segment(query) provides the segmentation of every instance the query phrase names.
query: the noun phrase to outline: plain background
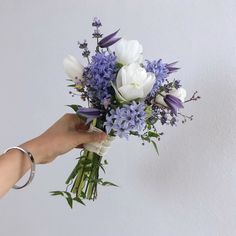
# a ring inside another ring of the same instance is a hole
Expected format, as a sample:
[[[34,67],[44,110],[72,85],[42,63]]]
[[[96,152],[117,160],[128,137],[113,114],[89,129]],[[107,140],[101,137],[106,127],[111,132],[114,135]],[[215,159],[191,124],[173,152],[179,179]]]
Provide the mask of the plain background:
[[[235,120],[236,78],[236,0],[152,0],[140,1],[122,0],[118,1],[46,0],[39,1],[25,0],[0,0],[0,64],[1,150],[21,143],[40,134],[65,113],[72,111],[64,105],[81,102],[78,98],[72,98],[68,93],[66,78],[62,66],[62,60],[68,54],[74,55],[84,63],[76,42],[88,38],[91,48],[94,44],[90,36],[92,32],[91,21],[94,16],[99,16],[103,24],[102,32],[106,35],[120,28],[120,35],[129,39],[138,39],[143,46],[145,58],[152,59],[162,58],[165,62],[179,61],[179,65],[182,69],[171,78],[181,79],[190,96],[197,88],[203,98],[199,102],[186,105],[185,114],[195,114],[194,120],[184,125],[180,123],[177,128],[157,127],[166,133],[159,144],[160,155],[158,159],[152,146],[147,145],[142,147],[139,140],[131,139],[128,144],[125,140],[116,140],[106,158],[109,164],[105,178],[119,184],[119,188],[107,187],[99,189],[99,199],[95,202],[88,202],[86,207],[78,205],[71,211],[63,198],[49,196],[49,190],[64,190],[64,182],[74,165],[79,151],[73,151],[58,159],[50,165],[38,166],[35,180],[30,187],[21,191],[11,191],[0,203],[0,236],[24,236],[33,235],[62,236],[66,235],[113,236],[147,235],[152,236],[229,236],[236,235],[236,136]]]

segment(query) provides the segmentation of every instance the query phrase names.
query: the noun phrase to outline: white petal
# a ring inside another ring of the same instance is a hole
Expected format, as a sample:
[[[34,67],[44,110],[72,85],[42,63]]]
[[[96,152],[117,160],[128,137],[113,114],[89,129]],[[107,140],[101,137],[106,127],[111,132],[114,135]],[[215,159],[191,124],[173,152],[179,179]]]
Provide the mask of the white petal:
[[[167,106],[167,105],[164,100],[163,98],[165,98],[163,96],[159,95],[157,95],[155,99],[155,102],[161,105],[166,106]]]
[[[178,90],[174,89],[171,91],[170,90],[170,94],[178,98],[183,102],[184,102],[187,95],[187,93],[185,89],[181,87],[180,88],[176,89]]]
[[[128,85],[130,84],[123,86],[119,88],[118,89],[118,90],[122,96],[123,97],[127,100],[129,101],[132,100],[139,98],[143,98],[144,96],[143,89],[141,87],[137,87],[133,85]]]
[[[140,54],[142,54],[143,48],[142,50],[142,45],[136,40],[127,40],[122,38],[121,40],[116,43],[115,52],[116,57],[118,62],[124,65],[126,65],[130,64],[134,62],[139,62],[140,58]]]
[[[76,59],[76,58],[70,55],[69,55],[64,59],[63,64],[65,72],[69,78],[70,78],[74,81],[76,81],[76,77],[77,78],[81,80],[82,80],[83,68],[83,67]]]
[[[117,89],[117,88],[111,81],[111,84],[113,88],[115,91],[117,99],[122,102],[126,102],[127,100],[123,97],[122,96]]]
[[[155,82],[155,80],[156,78],[154,73],[148,72],[147,75],[146,81],[143,88],[144,90],[144,95],[145,97],[149,94],[152,89]]]
[[[116,78],[116,85],[118,88],[122,86],[122,79],[124,72],[124,67],[122,67],[119,71]]]

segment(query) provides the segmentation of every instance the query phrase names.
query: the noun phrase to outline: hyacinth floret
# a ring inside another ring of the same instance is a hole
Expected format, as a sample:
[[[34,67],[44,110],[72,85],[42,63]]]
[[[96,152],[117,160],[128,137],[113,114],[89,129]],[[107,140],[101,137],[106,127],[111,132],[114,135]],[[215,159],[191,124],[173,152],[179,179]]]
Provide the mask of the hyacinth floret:
[[[150,93],[149,92],[149,97],[155,97],[156,93],[165,81],[169,74],[170,74],[177,71],[180,68],[175,67],[176,62],[168,64],[162,62],[162,59],[158,60],[151,61],[147,60],[146,59],[146,63],[145,68],[147,72],[151,72],[155,74],[156,80],[152,89]]]
[[[131,131],[134,132],[138,132],[139,135],[142,135],[144,131],[146,125],[145,118],[146,120],[145,104],[141,102],[139,103],[138,104],[135,100],[130,104],[126,104],[121,107],[115,108],[117,109],[112,109],[109,114],[107,114],[106,118],[105,127],[108,134],[112,131],[121,138],[124,137],[128,139],[128,137]]]
[[[111,97],[112,93],[111,82],[115,80],[116,74],[116,58],[113,53],[103,52],[96,52],[96,53],[92,58],[92,60],[90,64],[85,68],[83,77],[86,78],[86,82],[87,84],[89,97],[93,100],[97,100],[101,104],[103,103],[105,99],[109,99]]]

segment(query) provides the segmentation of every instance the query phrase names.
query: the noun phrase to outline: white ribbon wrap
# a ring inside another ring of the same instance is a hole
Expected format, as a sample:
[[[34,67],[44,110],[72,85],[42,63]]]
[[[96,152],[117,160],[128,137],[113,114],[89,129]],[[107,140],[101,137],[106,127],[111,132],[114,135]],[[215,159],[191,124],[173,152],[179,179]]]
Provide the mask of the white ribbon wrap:
[[[101,156],[104,156],[110,148],[111,142],[116,138],[112,136],[108,136],[107,139],[99,143],[100,142],[95,142],[84,144],[84,148],[89,151],[93,152]],[[88,132],[104,132],[98,128],[93,126],[94,125],[90,125]]]

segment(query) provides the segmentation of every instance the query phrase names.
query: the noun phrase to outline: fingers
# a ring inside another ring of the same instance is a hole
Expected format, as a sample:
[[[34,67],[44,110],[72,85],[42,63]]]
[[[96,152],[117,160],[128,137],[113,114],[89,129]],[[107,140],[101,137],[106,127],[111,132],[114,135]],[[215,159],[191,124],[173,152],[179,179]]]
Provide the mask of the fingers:
[[[99,133],[95,132],[82,132],[78,133],[78,138],[80,142],[78,145],[88,143],[96,142],[100,142],[104,141],[107,137],[107,135],[103,132]]]

